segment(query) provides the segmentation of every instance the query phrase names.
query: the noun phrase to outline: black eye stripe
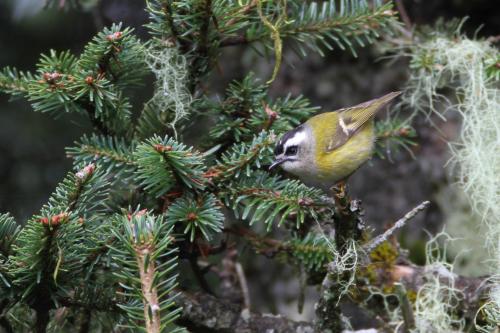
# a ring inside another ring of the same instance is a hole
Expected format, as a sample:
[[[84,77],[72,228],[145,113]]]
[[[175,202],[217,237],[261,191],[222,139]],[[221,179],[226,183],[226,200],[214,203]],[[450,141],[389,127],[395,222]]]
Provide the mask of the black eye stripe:
[[[279,155],[284,153],[284,146],[288,140],[294,137],[297,133],[302,131],[303,129],[303,125],[301,125],[296,128],[290,131],[286,132],[278,142],[275,148],[274,153],[275,155]]]
[[[275,155],[279,155],[283,153],[284,148],[283,147],[283,143],[281,139],[276,146],[274,152]]]

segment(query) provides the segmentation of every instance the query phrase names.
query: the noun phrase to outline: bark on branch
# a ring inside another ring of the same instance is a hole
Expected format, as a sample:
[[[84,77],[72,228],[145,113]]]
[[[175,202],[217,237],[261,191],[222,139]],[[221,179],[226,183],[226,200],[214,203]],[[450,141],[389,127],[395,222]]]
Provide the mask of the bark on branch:
[[[214,332],[227,333],[231,332],[238,333],[254,333],[268,332],[293,333],[301,332],[304,333],[314,333],[313,324],[305,322],[297,322],[278,315],[253,313],[246,310],[240,305],[224,301],[208,294],[199,292],[192,294],[185,292],[180,292],[176,298],[176,302],[182,309],[181,315],[178,324],[187,328],[194,333],[201,333]]]
[[[487,283],[487,277],[467,277],[458,275],[448,271],[435,271],[430,273],[432,274],[438,277],[443,284],[448,284],[453,277],[454,282],[454,287],[462,293],[463,299],[461,303],[461,310],[467,313],[469,309],[477,308],[482,298],[486,298],[492,286],[492,283]],[[426,278],[429,274],[425,267],[423,267],[412,265],[395,265],[391,273],[392,278],[396,281],[401,281],[407,290],[417,290],[421,288],[426,281]]]
[[[208,332],[219,333],[227,333],[231,332],[238,333],[278,332],[283,333],[316,333],[313,322],[298,322],[279,315],[254,313],[247,310],[241,305],[232,303],[202,292],[192,294],[181,290],[176,299],[177,305],[182,308],[178,324],[187,328],[194,333]],[[473,278],[454,275],[455,288],[462,290],[464,298],[461,304],[461,309],[465,314],[471,309],[477,309],[482,297],[486,296],[491,286],[484,283],[485,278]],[[425,277],[428,273],[425,268],[411,265],[395,265],[392,274],[392,278],[401,282],[407,290],[418,290],[425,282]],[[446,280],[450,276],[440,275],[441,279]],[[373,332],[378,332],[377,328],[373,328]]]
[[[150,261],[146,266],[146,260],[153,250],[146,245],[145,247],[136,249],[137,262],[140,273],[140,277],[144,307],[144,316],[146,327],[148,333],[159,333],[161,330],[161,323],[159,299],[157,289],[154,285],[155,265],[154,261]]]

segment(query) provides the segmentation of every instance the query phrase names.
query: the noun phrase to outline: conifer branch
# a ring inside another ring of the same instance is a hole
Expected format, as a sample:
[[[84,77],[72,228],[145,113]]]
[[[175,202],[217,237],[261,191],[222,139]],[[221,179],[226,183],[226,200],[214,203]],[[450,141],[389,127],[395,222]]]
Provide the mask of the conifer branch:
[[[371,7],[368,3],[348,0],[342,0],[338,2],[334,0],[330,0],[321,3],[315,2],[309,3],[290,1],[288,5],[288,22],[277,27],[280,37],[290,39],[297,44],[297,48],[303,56],[307,55],[304,46],[322,54],[321,46],[330,49],[335,45],[343,50],[348,49],[356,56],[355,45],[362,47],[373,42],[374,39],[383,34],[391,34],[393,27],[397,25],[396,12],[392,11],[392,2],[384,3],[378,1]],[[256,42],[261,42],[270,48],[271,35],[264,29],[260,29],[252,25],[240,35],[230,36],[221,39],[221,47]],[[282,16],[279,6],[268,5],[264,14],[268,16]]]
[[[34,110],[41,112],[47,112],[57,116],[60,111],[86,113],[95,128],[102,134],[110,134],[124,131],[130,120],[130,106],[127,98],[122,96],[122,90],[126,87],[132,87],[140,84],[141,80],[147,72],[144,60],[144,48],[138,39],[132,35],[132,29],[121,29],[121,25],[113,25],[110,29],[106,28],[95,37],[86,47],[78,59],[68,51],[58,53],[52,50],[46,55],[42,55],[37,66],[37,75],[20,72],[14,69],[7,68],[0,72],[0,90],[15,95],[24,95],[32,104]]]
[[[155,216],[145,211],[138,211],[127,216],[117,216],[117,222],[111,231],[118,241],[110,246],[114,259],[123,269],[116,270],[114,274],[119,280],[123,288],[122,294],[125,298],[126,303],[117,305],[125,311],[129,319],[130,324],[129,328],[145,330],[149,333],[154,333],[166,331],[175,332],[181,331],[172,324],[178,316],[180,309],[176,309],[174,301],[176,295],[172,293],[175,287],[177,274],[174,273],[177,263],[176,249],[171,246],[174,240],[171,234],[173,225],[167,225],[161,216]]]
[[[86,106],[85,109],[87,113],[92,125],[100,134],[105,135],[114,135],[114,132],[108,129],[101,120],[97,117],[95,113],[95,109],[91,106]]]
[[[319,235],[311,233],[302,239],[295,237],[291,240],[287,241],[283,241],[260,235],[244,227],[224,228],[225,232],[235,234],[243,238],[250,243],[255,252],[270,258],[274,257],[279,254],[285,254],[291,263],[304,266],[308,272],[314,273],[319,272],[326,273],[326,265],[331,262],[333,258],[333,254],[331,246],[328,242],[324,235]]]
[[[183,183],[187,188],[194,189],[203,189],[205,186],[205,178],[203,177],[204,165],[203,157],[200,153],[193,150],[178,142],[172,138],[166,137],[162,139],[155,135],[154,137],[139,145],[137,147],[134,153],[134,157],[138,167],[136,178],[145,189],[157,197],[159,197],[166,193],[177,183]]]
[[[311,272],[319,272],[326,271],[326,265],[333,260],[332,245],[328,240],[325,235],[318,235],[311,232],[302,239],[295,238],[287,243],[292,258],[299,263],[304,265],[307,270]]]
[[[172,7],[171,6],[171,1],[165,0],[147,0],[146,3],[147,9],[151,22],[145,25],[145,26],[149,28],[152,35],[161,40],[166,39],[169,37],[177,41],[179,34],[176,27],[174,23]]]
[[[323,200],[321,191],[317,189],[309,188],[297,181],[281,179],[277,177],[272,177],[264,172],[253,171],[252,177],[242,177],[240,181],[234,182],[226,189],[219,194],[227,206],[231,208],[238,218],[249,219],[251,224],[259,221],[266,224],[269,231],[275,219],[279,218],[278,227],[288,218],[294,218],[296,229],[305,221],[306,216],[316,217],[318,208],[324,208],[330,205]]]
[[[254,137],[253,141],[249,144],[245,143],[237,143],[226,151],[216,165],[205,172],[204,176],[213,183],[216,181],[224,181],[244,174],[249,175],[254,165],[258,168],[262,165],[269,165],[272,161],[272,146],[275,140],[274,134],[262,131],[259,135]]]
[[[144,297],[144,315],[147,333],[160,333],[161,321],[159,310],[159,302],[158,291],[153,281],[156,270],[154,261],[148,263],[149,258],[154,250],[149,245],[134,248],[140,277],[142,294]]]
[[[224,101],[218,105],[208,102],[204,106],[217,117],[217,122],[210,131],[210,136],[213,138],[223,142],[232,139],[238,142],[248,139],[263,130],[268,131],[274,131],[280,133],[290,130],[306,120],[312,115],[318,111],[318,107],[312,107],[310,101],[302,96],[292,97],[290,94],[283,98],[278,98],[275,100],[270,100],[267,96],[268,85],[259,83],[254,74],[250,73],[242,81],[232,81],[226,91],[226,97]]]
[[[412,157],[413,155],[412,147],[417,146],[416,137],[416,132],[414,128],[405,122],[398,119],[389,119],[376,122],[376,128],[375,130],[377,139],[375,152],[378,157],[384,159],[387,155],[390,159],[392,154],[402,149],[406,150]]]
[[[32,78],[30,73],[21,72],[14,68],[7,67],[0,71],[0,91],[13,95],[23,95],[27,93],[28,89],[28,83]]]
[[[95,163],[108,174],[112,172],[116,172],[116,176],[122,175],[127,178],[131,177],[136,167],[135,161],[132,156],[133,149],[135,148],[135,143],[127,144],[123,139],[107,136],[92,135],[91,137],[83,136],[77,145],[66,149],[67,156],[74,159],[75,165],[79,165],[87,163]]]
[[[196,78],[200,78],[207,69],[203,68],[205,62],[209,55],[210,44],[209,35],[210,23],[212,19],[212,0],[202,0],[199,4],[200,8],[201,24],[200,23],[199,39],[200,41],[197,50],[198,55],[193,64],[192,76]],[[194,91],[192,87],[189,91]]]
[[[9,269],[12,280],[12,291],[22,299],[28,302],[37,314],[35,328],[37,332],[45,332],[49,319],[49,311],[57,305],[57,295],[61,296],[66,294],[67,287],[79,279],[82,268],[81,254],[86,252],[84,229],[82,223],[85,219],[92,220],[91,213],[98,214],[99,199],[105,192],[106,183],[102,178],[102,174],[95,171],[94,166],[90,165],[75,173],[70,173],[58,187],[46,205],[42,209],[39,215],[33,217],[21,231],[13,248],[14,253],[9,259]]]
[[[20,231],[20,227],[13,218],[10,214],[6,213],[4,214],[0,214],[0,262],[4,262],[8,257],[11,251],[11,246],[15,241]],[[1,271],[0,273],[0,279],[1,277]]]
[[[172,224],[179,224],[183,225],[184,234],[189,235],[189,240],[193,242],[196,235],[201,234],[204,238],[208,240],[212,239],[215,234],[219,233],[222,229],[224,221],[224,216],[221,211],[215,196],[211,193],[194,197],[191,195],[186,195],[174,201],[169,207],[167,212],[165,213],[167,221]]]

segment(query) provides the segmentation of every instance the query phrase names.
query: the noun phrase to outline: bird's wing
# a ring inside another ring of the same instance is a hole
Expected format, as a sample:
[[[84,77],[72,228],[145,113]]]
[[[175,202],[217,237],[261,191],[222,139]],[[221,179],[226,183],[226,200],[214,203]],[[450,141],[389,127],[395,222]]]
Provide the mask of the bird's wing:
[[[326,152],[332,151],[343,145],[368,121],[374,117],[376,113],[402,92],[392,92],[379,98],[375,99],[350,107],[341,109],[336,111],[338,114],[338,124],[336,124],[336,131],[326,147]]]

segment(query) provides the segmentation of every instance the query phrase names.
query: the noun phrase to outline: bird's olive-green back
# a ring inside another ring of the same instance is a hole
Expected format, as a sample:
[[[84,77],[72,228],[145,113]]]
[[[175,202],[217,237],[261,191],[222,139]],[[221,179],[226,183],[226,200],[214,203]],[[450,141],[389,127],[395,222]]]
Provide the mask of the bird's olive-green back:
[[[333,112],[329,112],[317,115],[306,122],[311,127],[315,141],[315,149],[314,158],[315,166],[318,171],[318,176],[321,180],[329,183],[338,181],[348,176],[358,168],[368,159],[372,156],[375,139],[373,121],[375,114],[396,97],[400,95],[400,92],[392,92],[379,98]]]
[[[344,143],[333,150],[328,150],[328,147],[331,143],[332,137],[337,130],[339,125],[338,112],[328,112],[316,116],[308,120],[307,124],[311,126],[315,140],[314,154],[315,158],[315,166],[318,171],[318,177],[329,186],[342,179],[348,176],[361,166],[366,160],[370,158],[373,152],[374,142],[374,132],[372,120],[366,122]]]

